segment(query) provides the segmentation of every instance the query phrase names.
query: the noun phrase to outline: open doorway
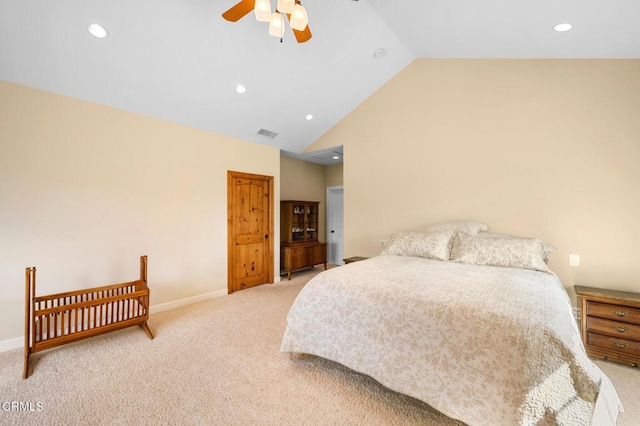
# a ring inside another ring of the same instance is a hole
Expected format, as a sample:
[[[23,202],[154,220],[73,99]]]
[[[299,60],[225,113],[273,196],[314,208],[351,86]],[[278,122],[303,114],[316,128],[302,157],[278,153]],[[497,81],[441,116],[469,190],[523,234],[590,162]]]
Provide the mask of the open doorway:
[[[343,265],[344,239],[344,190],[342,185],[327,187],[326,194],[327,211],[326,212],[326,230],[327,234],[326,238],[327,244],[327,262],[338,265]]]

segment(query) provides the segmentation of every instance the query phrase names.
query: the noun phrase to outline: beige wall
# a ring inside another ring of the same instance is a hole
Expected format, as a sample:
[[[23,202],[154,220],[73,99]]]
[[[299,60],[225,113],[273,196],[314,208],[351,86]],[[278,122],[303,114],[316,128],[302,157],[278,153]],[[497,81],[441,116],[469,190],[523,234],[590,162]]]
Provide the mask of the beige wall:
[[[543,238],[558,249],[549,262],[567,288],[577,284],[640,291],[640,68],[640,60],[439,60],[417,59],[311,146],[308,151],[344,144],[345,160],[345,256],[379,254],[376,242],[397,230],[418,229],[442,220],[465,219],[483,221],[492,231]],[[581,254],[581,267],[568,266],[569,253]]]
[[[336,165],[325,166],[325,184],[327,187],[332,186],[339,186],[343,185],[343,163],[335,164]]]
[[[341,186],[343,182],[342,172],[343,168],[343,164],[338,164],[330,166],[325,166],[299,160],[283,156],[281,159],[281,166],[280,170],[281,180],[281,200],[289,200],[320,201],[319,224],[319,241],[326,241],[326,186]]]
[[[283,156],[281,159],[280,173],[281,177],[280,200],[320,201],[319,212],[319,233],[318,237],[320,241],[326,241],[325,228],[326,199],[325,178],[325,166],[311,163]]]
[[[275,176],[275,200],[279,200],[279,150],[6,82],[0,82],[0,305],[0,341],[21,336],[23,330],[24,267],[38,267],[38,290],[43,294],[135,279],[138,273],[138,257],[143,254],[149,255],[149,278],[152,305],[217,291],[227,291],[227,194],[227,169]],[[275,206],[275,229],[279,230],[279,206]],[[275,250],[274,267],[279,271],[279,250]],[[275,246],[279,247],[279,232],[275,232]]]

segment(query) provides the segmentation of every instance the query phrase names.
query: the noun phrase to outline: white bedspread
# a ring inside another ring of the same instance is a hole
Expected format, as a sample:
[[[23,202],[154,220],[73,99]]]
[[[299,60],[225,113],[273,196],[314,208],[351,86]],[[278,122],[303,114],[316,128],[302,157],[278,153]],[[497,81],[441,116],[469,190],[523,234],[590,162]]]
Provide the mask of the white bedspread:
[[[285,352],[313,354],[338,362],[356,371],[369,375],[387,387],[421,400],[447,415],[471,425],[526,425],[539,424],[590,425],[603,380],[609,385],[608,379],[586,356],[567,294],[556,276],[524,269],[465,265],[413,257],[382,256],[328,270],[318,275],[303,288],[291,308],[281,350]],[[623,409],[613,387],[601,397],[607,399],[605,406]],[[615,424],[616,412],[611,414],[611,424]]]

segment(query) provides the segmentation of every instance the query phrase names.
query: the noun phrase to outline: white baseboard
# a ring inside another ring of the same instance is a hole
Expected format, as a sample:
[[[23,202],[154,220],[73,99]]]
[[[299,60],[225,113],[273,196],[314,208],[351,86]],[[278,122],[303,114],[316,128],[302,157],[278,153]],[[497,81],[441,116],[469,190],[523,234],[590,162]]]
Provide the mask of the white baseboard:
[[[152,305],[150,308],[150,315],[156,313],[169,310],[188,305],[201,302],[215,298],[225,296],[229,293],[226,289],[224,290],[220,290],[196,296],[181,299],[156,305]]]
[[[0,352],[3,352],[19,348],[23,348],[24,346],[24,337],[18,337],[14,338],[1,341],[0,342]]]
[[[150,309],[150,315],[160,312],[169,310],[219,297],[225,296],[228,294],[227,290],[220,290],[196,296],[186,298],[151,306]],[[0,341],[0,352],[3,352],[24,347],[24,336],[14,338]]]

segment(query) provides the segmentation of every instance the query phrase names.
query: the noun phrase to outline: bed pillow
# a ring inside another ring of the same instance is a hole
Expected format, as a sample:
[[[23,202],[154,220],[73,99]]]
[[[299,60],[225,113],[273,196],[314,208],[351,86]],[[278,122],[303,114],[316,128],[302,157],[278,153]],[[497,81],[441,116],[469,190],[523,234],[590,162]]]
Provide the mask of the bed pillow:
[[[523,239],[528,239],[530,238],[518,237],[513,235],[497,233],[489,232],[481,232],[476,235],[482,238],[500,238]],[[540,242],[542,251],[542,256],[545,263],[548,263],[548,256],[557,250],[555,248],[544,241],[539,239],[534,239]]]
[[[551,273],[544,260],[543,242],[541,240],[525,238],[492,238],[473,236],[459,232],[455,238],[451,253],[450,260],[455,262],[474,265],[500,266],[527,269]]]
[[[450,221],[446,222],[443,222],[432,225],[426,231],[448,231],[461,232],[466,233],[472,235],[476,234],[481,231],[485,231],[488,229],[487,225],[481,223],[468,221]]]
[[[447,230],[448,231],[416,232],[404,232],[393,234],[389,243],[385,245],[382,253],[390,255],[421,257],[431,259],[447,261],[449,259],[451,248],[455,234],[455,232]]]

